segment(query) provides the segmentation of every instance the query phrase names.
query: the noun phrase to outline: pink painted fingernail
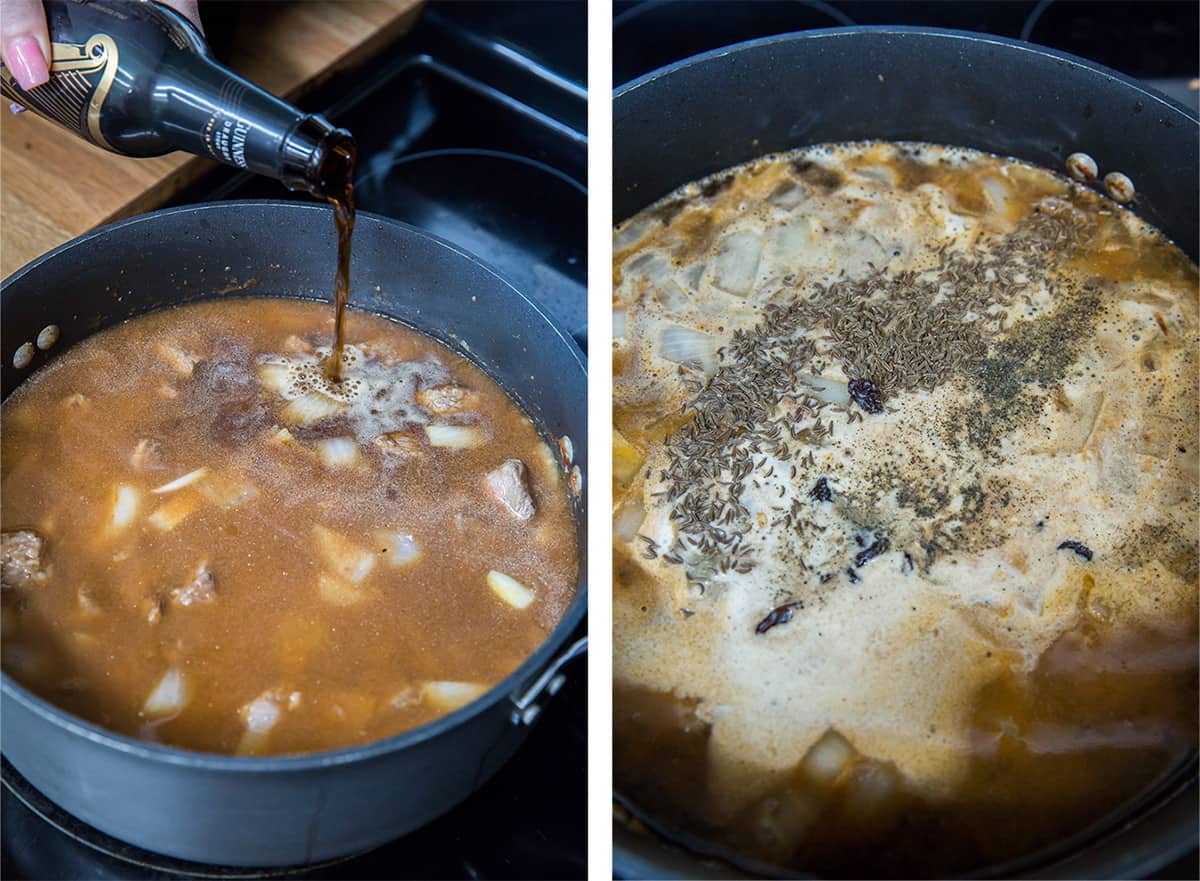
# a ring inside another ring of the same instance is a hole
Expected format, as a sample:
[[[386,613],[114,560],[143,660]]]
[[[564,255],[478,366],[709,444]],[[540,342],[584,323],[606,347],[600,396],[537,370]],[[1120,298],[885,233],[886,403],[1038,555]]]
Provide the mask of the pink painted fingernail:
[[[6,58],[8,66],[21,88],[27,90],[46,83],[49,78],[47,64],[38,41],[32,37],[23,37],[16,40],[7,47]]]

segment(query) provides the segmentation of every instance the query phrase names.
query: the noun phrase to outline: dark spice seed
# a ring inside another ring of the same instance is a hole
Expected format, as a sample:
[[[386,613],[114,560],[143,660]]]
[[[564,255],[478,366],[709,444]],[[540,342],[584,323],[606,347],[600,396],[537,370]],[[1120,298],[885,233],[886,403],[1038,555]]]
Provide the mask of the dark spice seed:
[[[856,584],[861,582],[861,579],[858,575],[854,568],[848,567],[846,571],[852,584]]]
[[[820,477],[808,495],[815,501],[822,502],[826,502],[832,500],[832,493],[826,477]]]
[[[1074,540],[1066,540],[1056,547],[1060,550],[1065,549],[1070,550],[1086,560],[1091,561],[1094,555],[1093,551],[1081,542]]]
[[[779,606],[772,611],[755,626],[755,633],[761,635],[778,625],[790,621],[794,610],[803,607],[803,601],[792,601]]]
[[[889,540],[885,537],[880,537],[874,541],[871,545],[858,553],[855,557],[855,565],[861,567],[871,560],[875,557],[887,551],[890,545]]]
[[[850,396],[866,413],[877,414],[883,412],[882,395],[877,385],[867,380],[857,379],[849,381],[848,390]]]

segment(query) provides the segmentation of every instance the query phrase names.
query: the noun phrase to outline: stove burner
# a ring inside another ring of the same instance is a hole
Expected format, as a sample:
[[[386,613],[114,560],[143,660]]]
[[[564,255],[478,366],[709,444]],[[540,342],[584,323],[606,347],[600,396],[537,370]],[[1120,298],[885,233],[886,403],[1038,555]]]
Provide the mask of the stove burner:
[[[586,331],[586,255],[587,189],[556,168],[524,156],[491,149],[440,149],[400,156],[384,168],[371,170],[355,184],[359,208],[402,220],[450,241],[492,266],[517,289],[539,303],[560,327],[579,336]]]

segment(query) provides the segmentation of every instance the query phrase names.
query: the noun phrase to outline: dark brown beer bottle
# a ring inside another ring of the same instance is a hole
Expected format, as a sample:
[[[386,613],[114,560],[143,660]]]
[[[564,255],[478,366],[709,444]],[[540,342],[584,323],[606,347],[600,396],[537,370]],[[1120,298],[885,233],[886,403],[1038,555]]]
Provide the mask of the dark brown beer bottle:
[[[202,37],[190,22],[170,8],[145,0],[45,0],[52,51],[49,82],[25,92],[7,70],[0,64],[0,89],[3,95],[105,149],[130,156],[147,157],[182,150],[280,180],[290,188],[308,191],[322,197],[337,196],[344,188],[354,152],[350,133],[332,126],[320,116],[305,114],[217,63]]]

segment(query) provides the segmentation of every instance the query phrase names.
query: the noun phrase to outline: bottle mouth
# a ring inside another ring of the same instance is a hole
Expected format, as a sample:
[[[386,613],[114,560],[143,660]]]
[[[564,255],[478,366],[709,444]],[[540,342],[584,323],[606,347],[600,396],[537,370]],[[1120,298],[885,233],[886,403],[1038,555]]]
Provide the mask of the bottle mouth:
[[[314,157],[317,163],[316,172],[317,188],[313,193],[327,199],[346,200],[353,183],[357,154],[355,141],[348,131],[341,129],[334,129]]]
[[[305,191],[324,199],[342,199],[347,188],[352,184],[356,157],[356,147],[352,135],[344,129],[335,128],[321,116],[311,115],[301,118],[281,145],[282,182],[291,189]]]

